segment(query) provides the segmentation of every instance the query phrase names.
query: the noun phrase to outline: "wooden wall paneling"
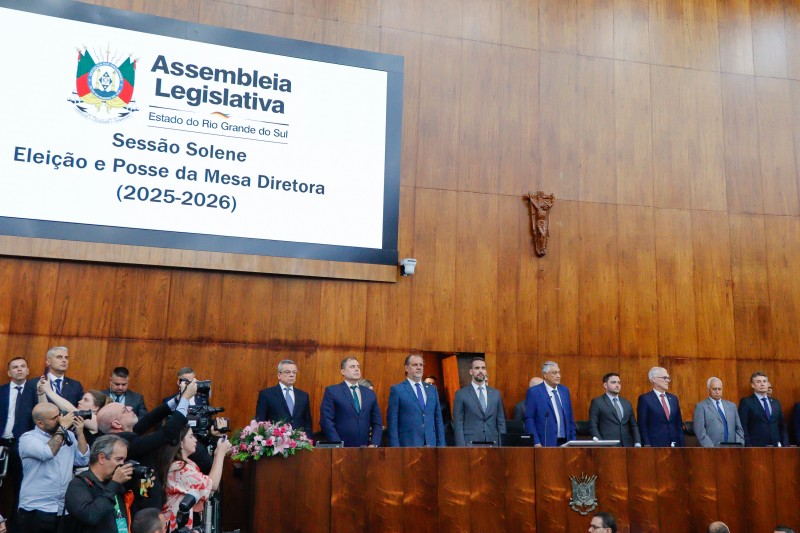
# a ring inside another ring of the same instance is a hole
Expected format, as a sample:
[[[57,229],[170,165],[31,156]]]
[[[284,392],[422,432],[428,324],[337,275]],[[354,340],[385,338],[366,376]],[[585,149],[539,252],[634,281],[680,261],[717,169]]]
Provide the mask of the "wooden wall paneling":
[[[405,498],[404,487],[404,470],[403,454],[393,449],[379,448],[362,456],[362,467],[367,479],[366,486],[361,487],[366,501],[362,510],[366,515],[367,527],[363,530],[376,531],[402,531],[405,515],[403,504]]]
[[[718,16],[715,2],[706,0],[684,0],[686,47],[686,67],[695,69],[715,71],[719,71],[720,67],[719,50],[720,42],[718,32]]]
[[[268,343],[271,337],[271,317],[284,312],[280,308],[272,308],[273,284],[274,277],[261,275],[229,274],[222,278],[221,303],[225,318],[219,321],[219,332],[215,340],[221,341],[251,343]]]
[[[326,19],[324,22],[324,34],[323,42],[330,45],[348,48],[378,52],[380,49],[381,35],[381,31],[378,27],[351,22],[347,22],[338,20],[330,20]]]
[[[540,49],[544,51],[562,52],[572,54],[577,53],[577,0],[539,0],[539,15]]]
[[[502,24],[502,44],[507,46],[531,49],[538,49],[539,45],[539,0],[502,0],[501,8]]]
[[[613,202],[617,199],[616,158],[615,136],[616,132],[614,91],[615,83],[614,60],[580,57],[577,61],[577,92],[578,109],[577,120],[579,136],[577,140],[580,160],[579,171],[579,199],[585,202]]]
[[[650,368],[661,365],[656,355],[648,356],[643,356],[636,357],[619,357],[619,371],[622,383],[622,395],[630,400],[636,410],[639,395],[640,395],[652,389],[652,385],[649,381],[647,375]]]
[[[749,448],[740,451],[744,457],[743,462],[748,466],[740,472],[740,481],[744,486],[744,498],[741,504],[745,508],[747,517],[750,524],[776,524],[777,512],[776,498],[778,490],[776,486],[774,454],[770,453],[771,450],[764,448]],[[782,468],[779,461],[778,468]]]
[[[395,284],[377,283],[367,283],[365,347],[388,347],[397,348],[408,347],[410,342],[411,317],[414,310],[412,306],[412,290],[414,277],[401,277]],[[401,187],[400,196],[400,221],[398,233],[398,249],[401,258],[413,256],[415,217],[415,191],[409,187]]]
[[[504,491],[506,508],[505,513],[506,522],[505,531],[517,531],[523,533],[536,532],[536,521],[535,466],[533,458],[533,450],[529,448],[505,448],[497,450],[503,459],[503,478],[506,482]]]
[[[423,25],[424,7],[427,0],[383,0],[381,3],[381,26],[385,28],[399,29],[408,31],[419,32]]]
[[[632,448],[626,448],[628,486],[634,489],[628,492],[629,504],[630,529],[632,532],[655,533],[662,531],[659,524],[659,518],[661,511],[660,491],[658,466],[656,460],[657,453],[648,453],[650,450],[639,450]],[[664,508],[664,514],[668,513],[672,509]]]
[[[471,193],[458,193],[458,200],[456,267],[456,277],[454,318],[455,322],[455,337],[452,349],[460,351],[477,352],[494,351],[496,346],[497,287],[498,277],[498,269],[508,267],[497,263],[497,245],[499,232],[504,230],[498,228],[498,207],[497,196]]]
[[[507,419],[512,417],[517,403],[525,400],[530,379],[536,376],[541,377],[541,364],[536,354],[518,354],[505,353],[498,354],[495,372],[490,376],[492,385],[501,392]]]
[[[321,285],[316,282],[309,282],[298,279],[275,277],[272,284],[272,294],[270,328],[270,338],[275,339],[282,344],[297,344],[312,347],[318,345],[318,339],[320,324]]]
[[[212,380],[212,395],[210,399],[211,405],[225,408],[224,416],[229,417],[233,428],[243,427],[251,422],[255,417],[255,410],[259,391],[267,386],[267,378],[277,374],[276,367],[269,368],[264,365],[264,348],[260,346],[235,344],[218,344],[214,350],[214,370],[204,378]],[[308,382],[304,380],[302,386],[298,380],[298,388],[305,390]],[[249,371],[229,372],[228,368],[247,369]],[[312,410],[312,418],[316,422],[320,416]],[[169,383],[174,381],[165,376],[163,382]],[[275,377],[270,385],[278,383]],[[307,368],[303,368],[304,373],[308,373]],[[197,379],[203,379],[199,373]]]
[[[320,325],[317,338],[321,345],[330,346],[343,346],[360,348],[364,346],[366,331],[367,294],[368,284],[360,282],[341,280],[327,280],[319,282],[321,286],[320,305]]]
[[[463,32],[463,8],[461,0],[442,0],[432,1],[428,0],[423,5],[422,32],[426,34],[457,38],[462,38]]]
[[[222,320],[240,320],[226,313],[223,315],[222,302],[223,275],[218,273],[190,271],[172,277],[170,288],[167,333],[168,338],[175,340],[181,339],[190,340],[212,340],[217,338]]]
[[[381,14],[382,0],[336,0],[328,2],[331,7],[328,14],[335,15],[330,19],[366,26],[379,27],[381,22]]]
[[[105,389],[108,385],[108,376],[111,372],[106,372],[105,366],[108,342],[105,338],[73,337],[51,337],[48,346],[38,354],[28,360],[31,372],[29,378],[41,376],[46,359],[46,352],[50,347],[59,346],[67,346],[69,353],[69,367],[66,376],[80,381],[84,389]]]
[[[624,61],[614,61],[614,116],[616,128],[615,146],[616,152],[616,203],[649,206],[653,206],[654,198],[651,93],[650,86],[650,65]]]
[[[501,43],[502,39],[502,25],[503,19],[502,15],[503,5],[503,0],[466,0],[462,2],[463,20],[463,29],[462,38],[465,40],[479,41],[493,43]]]
[[[717,478],[715,474],[718,458],[714,453],[718,450],[703,448],[691,448],[685,450],[686,464],[688,471],[688,485],[684,489],[689,498],[688,506],[690,521],[690,531],[701,531],[714,521],[719,520],[717,494]]]
[[[770,310],[773,318],[771,336],[774,340],[775,358],[795,361],[800,350],[800,333],[796,326],[800,318],[800,280],[797,279],[796,266],[800,261],[800,220],[793,217],[784,217],[764,216],[767,267],[766,272],[768,277]]]
[[[534,354],[537,352],[537,311],[538,289],[537,279],[539,260],[535,254],[531,233],[528,201],[518,196],[497,196],[497,210],[498,220],[496,242],[497,277],[495,298],[496,306],[496,348],[498,352],[526,352]]]
[[[658,349],[657,296],[654,210],[648,207],[628,206],[618,205],[617,210],[617,224],[616,233],[618,240],[617,250],[618,258],[619,304],[619,353],[621,357],[648,355],[657,355]]]
[[[800,169],[800,82],[796,81],[790,81],[789,84],[792,101],[792,118],[794,141],[795,165],[797,169]],[[800,172],[798,172],[798,182],[800,182]],[[800,190],[800,183],[798,186],[798,190]]]
[[[717,0],[716,4],[717,10],[719,42],[720,70],[724,72],[747,75],[754,75],[753,50],[753,38],[750,11],[750,0]]]
[[[584,356],[611,354],[617,354],[619,350],[619,285],[617,227],[617,210],[615,205],[584,203],[579,206],[579,223],[580,241],[578,283],[578,289],[580,305],[579,326],[579,353]]]
[[[539,108],[539,53],[535,51],[503,45],[500,52],[500,76],[501,82],[499,88],[499,152],[491,157],[499,158],[499,172],[494,180],[497,193],[517,197],[537,190],[540,181],[539,130],[540,113]]]
[[[326,28],[327,24],[325,19],[293,14],[293,38],[312,42],[325,43]]]
[[[789,78],[796,80],[800,79],[800,6],[794,2],[784,2],[785,18],[786,43],[787,55],[787,73]]]
[[[579,55],[597,57],[614,58],[615,47],[614,43],[615,17],[614,0],[586,0],[578,2],[577,10],[577,50]]]
[[[537,529],[551,533],[575,531],[568,526],[569,517],[568,513],[573,513],[564,502],[569,502],[570,486],[568,469],[566,458],[567,449],[555,448],[537,449],[534,455],[535,471],[536,519]]]
[[[0,257],[0,334],[9,333],[11,323],[13,294],[17,288],[13,282],[15,272],[23,260]]]
[[[458,233],[457,220],[458,194],[454,192],[418,189],[415,202],[414,245],[414,256],[419,261],[412,282],[412,294],[411,345],[419,349],[440,350],[450,350],[454,348],[455,334],[454,327],[457,253],[458,249],[457,239]]]
[[[773,458],[774,474],[774,484],[776,517],[775,522],[792,528],[796,530],[800,527],[800,519],[795,511],[797,503],[800,499],[800,486],[796,474],[800,469],[800,456],[793,450],[778,450]]]
[[[751,523],[743,502],[745,495],[742,480],[742,473],[745,468],[744,455],[737,449],[716,449],[714,455],[717,459],[716,469],[708,473],[714,475],[716,482],[717,510],[717,519],[725,522],[732,531],[746,531]]]
[[[538,183],[545,192],[554,193],[559,200],[577,200],[579,196],[579,150],[574,141],[580,136],[577,127],[577,57],[573,55],[542,52],[540,56],[540,121],[539,132],[541,165]],[[560,0],[546,0],[554,5],[567,5],[570,3]]]
[[[684,126],[688,131],[689,138],[688,151],[690,155],[688,171],[690,176],[691,207],[696,210],[712,210],[723,211],[727,209],[722,109],[720,99],[720,73],[686,69],[685,73],[691,94],[689,100],[689,120]]]
[[[128,267],[118,267],[116,271],[108,332],[108,337],[117,338],[157,339],[165,337],[166,331],[171,276],[171,272],[163,269]]]
[[[169,342],[164,345],[163,371],[161,383],[161,389],[158,393],[158,397],[162,399],[167,396],[176,394],[178,390],[177,379],[177,371],[184,367],[192,367],[198,380],[213,380],[217,377],[216,372],[217,345],[209,343],[179,342]],[[257,390],[253,395],[252,412],[255,413],[255,403],[257,396]]]
[[[160,403],[164,397],[171,392],[175,392],[176,375],[172,374],[166,374],[164,370],[164,359],[166,344],[162,341],[129,340],[112,338],[107,341],[105,363],[102,369],[102,380],[91,387],[84,383],[84,389],[95,388],[103,390],[108,387],[111,374],[114,368],[118,366],[126,366],[129,370],[129,389],[139,393],[144,396],[146,406],[151,410]],[[236,372],[236,376],[251,374],[256,372],[240,373]],[[254,405],[247,410],[254,409]],[[215,375],[210,379],[216,379]]]
[[[367,458],[367,454],[358,449],[340,448],[332,450],[331,475],[331,515],[330,530],[338,532],[358,532],[367,530],[368,515],[364,511],[369,497],[364,489],[364,484],[366,469],[363,460]]]
[[[407,355],[415,351],[414,350],[367,350],[362,361],[362,377],[368,379],[373,382],[374,388],[382,414],[384,426],[386,425],[386,414],[389,392],[391,386],[401,382],[405,379],[404,368],[404,361]]]
[[[538,260],[539,268],[537,310],[538,342],[538,352],[542,358],[553,354],[578,353],[579,323],[579,288],[578,275],[580,259],[580,241],[578,203],[569,201],[557,201],[551,212],[550,221],[551,236],[546,256]]]
[[[716,377],[723,382],[723,397],[738,405],[742,380],[747,381],[749,374],[745,377],[739,375],[737,367],[730,358],[698,359],[675,359],[663,359],[661,364],[666,364],[673,381],[670,390],[680,397],[682,413],[684,420],[693,420],[696,404],[706,399],[708,395],[706,383],[711,376]]]
[[[684,10],[684,1],[664,0],[650,0],[649,13],[650,43],[650,63],[655,64],[682,67],[686,67],[686,34],[685,30],[686,18]]]
[[[778,364],[773,360],[753,358],[750,359],[737,361],[737,373],[739,377],[738,384],[739,399],[754,394],[750,379],[753,372],[762,372],[766,374],[773,385],[774,391],[781,389],[781,385],[787,385],[783,381],[783,376],[780,376],[776,370]],[[777,393],[775,399],[779,399]],[[790,378],[791,374],[785,377]]]
[[[750,3],[751,14],[754,68],[756,76],[787,78],[787,57],[784,0],[758,0]]]
[[[764,196],[764,212],[768,214],[797,216],[800,212],[800,205],[798,199],[797,172],[795,162],[793,135],[793,106],[789,83],[787,80],[756,78],[755,89],[758,117],[759,150],[760,154],[762,185]]]
[[[689,144],[694,136],[687,125],[694,125],[696,118],[689,116],[690,108],[688,87],[690,76],[685,69],[651,66],[651,86],[654,200],[657,207],[686,208],[691,207],[691,184],[690,177],[693,173],[689,153]],[[675,3],[667,0],[668,5]]]
[[[46,352],[51,348],[60,344],[51,344],[54,340],[45,336],[35,336],[19,334],[0,334],[0,353],[6,365],[15,357],[22,357],[27,360],[30,372],[28,379],[41,375],[46,362]],[[9,382],[10,378],[7,375],[7,365],[6,367],[6,372],[2,372],[0,380],[3,384]],[[73,369],[78,368],[75,365]]]
[[[417,175],[417,161],[420,100],[421,96],[420,85],[422,55],[421,34],[384,28],[381,32],[380,52],[403,56],[404,62],[403,105],[402,126],[401,159],[401,186],[414,186]]]
[[[130,10],[151,15],[189,21],[196,21],[199,10],[199,3],[195,0],[169,0],[157,2],[149,2],[145,0],[134,0],[130,2]]]
[[[731,263],[734,286],[734,312],[737,358],[768,358],[774,354],[774,340],[770,334],[773,328],[770,309],[764,217],[755,215],[729,215],[731,251]]]
[[[437,531],[468,531],[473,530],[471,526],[471,498],[472,488],[471,484],[472,470],[476,465],[472,461],[471,448],[441,448],[437,451],[438,479],[438,518]]]
[[[721,74],[722,111],[724,130],[724,146],[728,209],[731,212],[763,213],[764,207],[763,201],[758,129],[752,126],[757,123],[754,77],[748,76]]]
[[[783,414],[785,420],[788,428],[790,443],[795,443],[797,439],[795,432],[792,427],[792,420],[793,408],[800,396],[800,368],[797,367],[796,358],[792,360],[787,359],[775,361],[770,379],[773,389],[773,397],[780,401]],[[743,376],[743,381],[748,381],[749,376]]]
[[[665,209],[657,209],[655,215],[657,291],[658,300],[659,350],[660,355],[669,355],[696,356],[697,349],[696,315],[694,297],[694,269],[693,250],[690,244],[692,237],[691,215],[689,211]]]
[[[437,474],[438,468],[438,451],[434,448],[405,448],[402,453],[406,471],[414,475],[404,476],[403,484],[405,495],[403,502],[403,510],[404,520],[402,530],[413,530],[423,532],[437,530],[438,514]],[[425,517],[424,521],[419,519]]]
[[[602,377],[609,372],[619,372],[620,366],[620,359],[617,354],[610,355],[586,357],[586,356],[560,357],[556,359],[560,363],[562,371],[562,384],[569,386],[573,407],[573,414],[576,421],[589,421],[589,407],[592,399],[604,394]]]
[[[614,0],[614,36],[615,58],[620,60],[635,61],[649,64],[650,52],[649,19],[649,0]]]
[[[246,26],[248,10],[247,6],[241,5],[233,5],[213,0],[200,0],[197,18],[198,23],[225,27],[235,29],[242,29]]]
[[[462,80],[460,96],[458,167],[458,190],[491,193],[495,192],[497,188],[499,165],[497,155],[500,151],[500,126],[501,46],[466,40],[462,43],[461,68]]]
[[[618,522],[618,532],[623,533],[628,533],[632,530],[629,527],[630,521],[628,501],[630,489],[628,482],[627,451],[623,448],[604,450],[593,450],[587,455],[593,468],[592,473],[596,472],[598,476],[596,484],[598,494],[603,495],[599,499],[602,509],[613,514]],[[588,465],[585,473],[589,473]],[[638,490],[634,486],[632,490]],[[572,470],[578,474],[582,473]]]
[[[91,336],[104,337],[108,335],[113,298],[115,276],[117,267],[91,264],[71,263],[63,263],[59,269],[58,280],[54,297],[54,310],[50,327],[51,334],[63,336]]]
[[[710,211],[691,211],[694,267],[694,290],[697,327],[697,356],[705,357],[735,358],[735,345],[733,299],[733,284],[731,271],[728,214]]]
[[[457,188],[458,179],[460,94],[462,82],[461,72],[462,40],[423,35],[421,39],[421,49],[427,52],[421,55],[420,84],[425,90],[420,90],[417,134],[408,141],[415,138],[417,145],[417,173],[416,186],[442,188],[452,190]],[[470,80],[470,84],[474,84],[476,80]]]

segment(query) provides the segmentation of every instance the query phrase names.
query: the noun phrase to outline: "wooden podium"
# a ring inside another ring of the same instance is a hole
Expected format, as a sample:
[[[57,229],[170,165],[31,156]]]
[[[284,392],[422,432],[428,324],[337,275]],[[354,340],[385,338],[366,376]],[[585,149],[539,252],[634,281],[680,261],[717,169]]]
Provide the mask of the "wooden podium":
[[[590,449],[474,448],[380,448],[376,449],[320,449],[288,458],[269,458],[247,466],[251,532],[334,532],[461,531],[484,532],[507,531],[573,532],[587,530],[591,514],[584,516],[570,508],[571,476],[596,475],[597,509],[614,513],[622,532],[702,532],[713,520],[723,520],[736,532],[770,532],[777,523],[800,529],[800,452],[797,448],[719,449],[688,448]]]

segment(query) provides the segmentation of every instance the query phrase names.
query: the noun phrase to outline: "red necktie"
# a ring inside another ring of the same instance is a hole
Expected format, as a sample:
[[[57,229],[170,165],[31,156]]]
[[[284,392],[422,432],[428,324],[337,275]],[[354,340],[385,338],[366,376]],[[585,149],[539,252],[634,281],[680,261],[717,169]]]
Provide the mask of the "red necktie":
[[[670,414],[669,409],[666,402],[665,396],[663,393],[660,395],[661,399],[661,403],[665,413],[667,419],[671,418],[670,417]]]

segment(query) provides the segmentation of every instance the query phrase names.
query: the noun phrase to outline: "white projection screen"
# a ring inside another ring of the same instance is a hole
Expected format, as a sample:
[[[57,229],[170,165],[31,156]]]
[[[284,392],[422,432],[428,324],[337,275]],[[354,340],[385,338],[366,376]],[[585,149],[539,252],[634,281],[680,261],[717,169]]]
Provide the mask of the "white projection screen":
[[[396,280],[403,69],[403,57],[322,45],[183,22],[70,2],[0,0],[0,40],[5,51],[0,61],[6,82],[0,85],[0,99],[5,105],[0,133],[0,254],[390,281]]]

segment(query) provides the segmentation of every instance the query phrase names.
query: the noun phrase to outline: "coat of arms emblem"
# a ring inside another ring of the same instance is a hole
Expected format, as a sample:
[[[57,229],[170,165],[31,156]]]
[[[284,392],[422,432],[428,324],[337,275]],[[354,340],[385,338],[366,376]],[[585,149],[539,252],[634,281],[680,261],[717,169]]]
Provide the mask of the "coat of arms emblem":
[[[595,485],[596,475],[588,476],[582,473],[580,476],[571,476],[570,479],[572,487],[572,494],[570,502],[570,507],[575,511],[582,515],[586,515],[590,512],[597,508],[597,501],[595,491]]]
[[[74,105],[79,114],[96,122],[105,123],[117,122],[126,119],[137,109],[133,97],[135,79],[136,61],[129,57],[120,62],[108,57],[104,60],[96,61],[90,52],[84,49],[78,52],[78,60],[75,85],[76,89],[70,102]]]

